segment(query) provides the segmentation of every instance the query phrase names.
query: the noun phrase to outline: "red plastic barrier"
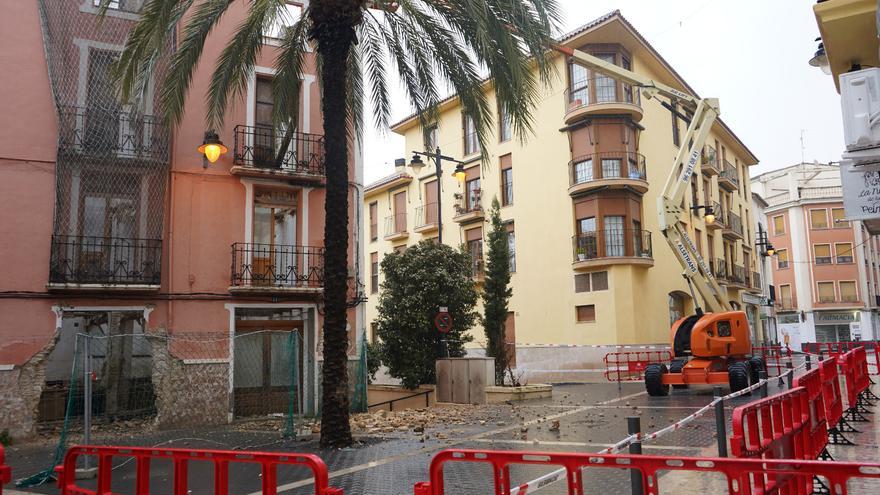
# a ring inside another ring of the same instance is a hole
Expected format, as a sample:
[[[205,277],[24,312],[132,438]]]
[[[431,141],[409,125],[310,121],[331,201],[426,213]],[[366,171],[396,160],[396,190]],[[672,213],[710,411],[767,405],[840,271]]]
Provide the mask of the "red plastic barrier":
[[[802,351],[814,354],[823,354],[824,356],[837,357],[850,351],[859,348],[863,348],[866,353],[866,358],[869,375],[880,375],[880,342],[876,341],[849,341],[845,342],[828,342],[806,343],[802,344]],[[873,355],[873,362],[867,358],[867,355]]]
[[[766,365],[767,373],[767,377],[776,377],[787,371],[787,363],[792,361],[792,350],[787,346],[757,346],[752,348],[752,352],[753,356],[762,358]]]
[[[868,375],[868,363],[866,349],[863,347],[857,347],[850,352],[853,354],[853,362],[855,378],[855,386],[857,394],[861,394],[869,388],[871,383],[870,378]]]
[[[838,374],[836,359],[832,357],[825,360],[820,363],[820,373],[822,381],[823,399],[825,403],[826,417],[828,428],[836,428],[843,415],[843,401]]]
[[[828,427],[827,423],[822,381],[820,368],[815,368],[803,375],[794,378],[793,387],[802,387],[807,390],[808,409],[810,425],[810,454],[809,458],[814,459],[823,454],[828,441]]]
[[[4,484],[10,483],[11,479],[11,468],[5,464],[5,454],[4,447],[0,444],[0,495],[3,493],[3,488]]]
[[[798,387],[776,395],[734,408],[732,420],[732,433],[730,437],[731,456],[739,458],[778,459],[789,459],[812,460],[810,438],[810,422],[808,392],[806,388]],[[759,487],[767,491],[772,488],[784,493],[809,493],[812,486],[812,479],[768,476],[765,485],[758,483]]]
[[[314,478],[314,495],[343,495],[342,489],[329,487],[327,467],[321,458],[311,454],[212,450],[90,446],[74,446],[67,451],[62,465],[56,468],[61,495],[113,495],[111,489],[113,457],[124,457],[136,459],[135,485],[137,494],[147,494],[150,490],[150,461],[154,459],[169,459],[173,461],[173,495],[188,495],[188,469],[190,461],[212,462],[214,469],[214,495],[229,495],[229,467],[231,463],[246,463],[259,464],[261,468],[262,494],[277,494],[277,469],[279,465],[297,465],[306,467],[312,471]],[[76,485],[76,464],[79,456],[93,456],[98,457],[97,490],[90,490]]]
[[[783,460],[657,456],[641,455],[541,452],[492,451],[452,449],[439,452],[432,459],[429,470],[430,481],[417,483],[414,488],[414,495],[444,495],[443,466],[450,462],[472,462],[490,464],[493,469],[494,495],[508,495],[511,490],[510,469],[511,465],[545,465],[549,467],[562,467],[566,470],[569,495],[582,495],[584,491],[582,469],[634,469],[641,472],[643,494],[656,495],[661,493],[658,483],[660,475],[671,471],[716,472],[726,476],[729,494],[752,495],[763,493],[767,478],[786,479],[802,479],[810,482],[808,491],[778,491],[774,486],[771,492],[798,495],[811,493],[813,476],[825,477],[836,490],[836,494],[844,495],[848,493],[848,481],[855,478],[880,479],[880,463],[831,462],[808,460]],[[806,482],[796,486],[806,486]]]
[[[606,354],[604,358],[605,368],[604,376],[609,381],[615,382],[628,381],[638,381],[644,379],[644,371],[648,364],[653,363],[669,363],[672,359],[672,353],[668,350],[648,350],[644,351],[614,352]]]
[[[837,363],[844,378],[846,388],[847,408],[854,407],[858,399],[858,394],[862,391],[858,389],[857,369],[858,367],[856,362],[855,351],[850,351],[837,357]]]

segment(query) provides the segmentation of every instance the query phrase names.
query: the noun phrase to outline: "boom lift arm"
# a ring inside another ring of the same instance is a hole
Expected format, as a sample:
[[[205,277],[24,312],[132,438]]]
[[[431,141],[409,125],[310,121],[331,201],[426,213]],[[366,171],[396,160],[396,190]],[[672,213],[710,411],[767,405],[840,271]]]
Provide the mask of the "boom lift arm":
[[[683,268],[683,275],[691,289],[696,288],[703,300],[708,312],[725,312],[733,310],[713,275],[680,222],[684,211],[681,204],[711,128],[719,113],[719,104],[717,98],[698,98],[652,79],[645,77],[579,50],[556,44],[553,48],[570,57],[575,63],[617,79],[641,89],[646,98],[661,96],[668,98],[671,104],[664,104],[670,111],[678,113],[674,104],[679,104],[691,114],[689,124],[662,193],[658,198],[659,227]],[[703,310],[697,305],[697,314]]]

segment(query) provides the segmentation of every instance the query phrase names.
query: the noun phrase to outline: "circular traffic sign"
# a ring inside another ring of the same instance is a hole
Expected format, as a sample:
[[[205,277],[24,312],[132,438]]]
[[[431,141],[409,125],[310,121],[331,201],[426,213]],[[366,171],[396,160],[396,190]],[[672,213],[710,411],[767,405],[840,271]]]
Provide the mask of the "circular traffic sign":
[[[434,323],[437,330],[441,333],[447,333],[452,329],[453,319],[450,313],[446,312],[438,312],[434,319]]]

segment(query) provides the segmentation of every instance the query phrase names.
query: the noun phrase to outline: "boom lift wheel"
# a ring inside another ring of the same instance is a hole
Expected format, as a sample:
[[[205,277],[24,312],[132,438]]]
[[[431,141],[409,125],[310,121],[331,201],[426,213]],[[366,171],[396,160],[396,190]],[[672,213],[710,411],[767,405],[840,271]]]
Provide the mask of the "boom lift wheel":
[[[752,383],[756,383],[760,380],[759,373],[761,371],[767,372],[766,364],[763,358],[757,357],[751,357],[748,361],[750,368],[750,375]]]
[[[670,363],[669,372],[672,373],[681,373],[687,361],[683,359],[674,360]],[[689,385],[685,384],[674,384],[671,386],[675,389],[687,389]]]
[[[737,392],[746,388],[751,385],[751,372],[749,363],[746,361],[736,361],[728,366],[729,382],[731,392]]]
[[[649,396],[667,396],[669,393],[669,385],[663,383],[663,375],[668,374],[668,369],[666,365],[661,363],[650,363],[645,369],[645,383],[647,392]]]

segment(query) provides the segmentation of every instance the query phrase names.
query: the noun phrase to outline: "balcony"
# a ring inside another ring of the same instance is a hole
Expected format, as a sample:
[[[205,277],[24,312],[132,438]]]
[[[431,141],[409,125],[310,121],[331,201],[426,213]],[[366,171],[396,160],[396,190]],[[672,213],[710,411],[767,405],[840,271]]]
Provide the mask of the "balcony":
[[[750,282],[748,279],[749,272],[743,266],[732,264],[728,273],[728,281],[730,286],[739,289],[745,289],[749,288]]]
[[[763,293],[761,281],[761,273],[754,271],[751,275],[750,283],[749,287],[751,292]]]
[[[706,227],[713,230],[724,229],[726,224],[725,223],[725,213],[722,209],[721,205],[717,201],[712,203],[713,212],[715,216],[715,220],[711,223],[706,222]]]
[[[480,258],[471,259],[471,279],[476,283],[483,283],[485,280],[485,263],[481,256]]]
[[[438,218],[438,203],[429,203],[418,206],[415,211],[416,224],[413,230],[418,233],[428,233],[437,230],[439,225]]]
[[[722,259],[716,259],[712,267],[712,272],[715,278],[719,281],[723,282],[727,282],[729,277],[728,274],[728,266],[726,260]]]
[[[792,299],[780,299],[775,302],[775,306],[778,311],[794,311],[797,309]]]
[[[568,125],[591,116],[606,115],[627,115],[637,122],[643,118],[643,110],[640,104],[640,93],[630,85],[612,79],[606,76],[595,77],[591,76],[586,83],[578,87],[568,89],[564,92],[565,104],[565,124]]]
[[[729,191],[736,191],[739,187],[739,179],[737,169],[730,164],[726,159],[723,163],[723,168],[718,177],[718,185]]]
[[[576,235],[572,237],[573,251],[573,268],[578,270],[604,266],[624,264],[646,266],[653,266],[654,262],[652,255],[651,233],[643,230],[629,229],[589,232]]]
[[[59,154],[69,160],[87,160],[92,163],[97,159],[108,159],[160,164],[167,164],[169,160],[169,130],[157,117],[126,112],[78,107],[60,107],[59,112],[59,137],[58,150]]]
[[[467,201],[457,195],[455,196],[459,199],[459,203],[455,205],[455,209],[456,213],[453,218],[453,221],[463,224],[478,221],[482,221],[484,218],[484,214],[478,190],[476,194],[473,198],[467,198]]]
[[[706,146],[703,151],[701,159],[701,171],[708,176],[718,175],[720,171],[716,150],[710,146]]]
[[[244,243],[234,243],[232,247],[232,264],[230,292],[242,294],[265,293],[316,294],[321,292],[323,285],[324,247]]]
[[[390,241],[395,241],[405,239],[409,236],[407,229],[407,217],[406,213],[399,213],[387,216],[385,220],[385,228],[384,239]]]
[[[570,180],[569,195],[574,196],[580,195],[599,188],[629,188],[641,194],[647,193],[648,187],[644,155],[633,152],[623,151],[619,152],[600,152],[577,157],[569,162],[569,176]]]
[[[267,127],[238,125],[234,130],[234,144],[233,167],[229,170],[232,175],[261,178],[274,178],[297,181],[313,184],[322,184],[326,178],[324,158],[324,136],[297,132],[287,132]]]
[[[52,235],[51,246],[48,289],[52,290],[145,291],[155,291],[160,289],[161,276],[162,239],[144,239],[109,237]]]
[[[736,240],[743,240],[743,227],[741,217],[733,212],[726,212],[726,220],[722,228],[722,235],[725,237]]]

